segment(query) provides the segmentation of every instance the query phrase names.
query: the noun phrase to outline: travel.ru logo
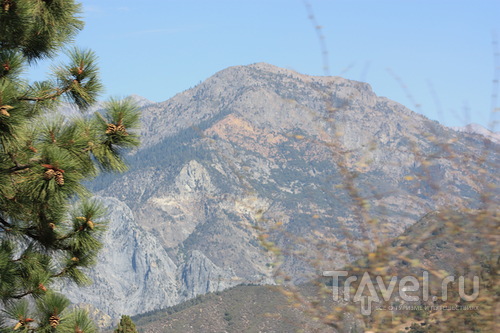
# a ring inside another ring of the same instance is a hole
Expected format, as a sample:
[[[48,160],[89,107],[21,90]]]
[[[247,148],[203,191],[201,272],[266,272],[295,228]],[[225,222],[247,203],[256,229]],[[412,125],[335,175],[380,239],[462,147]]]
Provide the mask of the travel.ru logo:
[[[373,303],[379,304],[382,299],[387,302],[392,299],[394,293],[397,289],[397,294],[403,300],[407,302],[414,302],[427,301],[431,295],[429,291],[429,273],[423,270],[421,282],[415,276],[405,276],[400,279],[396,276],[392,276],[387,285],[381,275],[374,278],[367,272],[364,273],[359,283],[355,289],[354,296],[352,296],[352,284],[358,280],[358,276],[349,276],[349,271],[324,271],[322,276],[332,277],[332,289],[333,301],[338,302],[342,299],[347,302],[352,301],[359,303],[362,315],[370,315],[373,308]],[[465,291],[465,278],[461,275],[458,279],[458,292],[461,299],[469,302],[475,300],[479,295],[479,277],[473,276],[473,289],[471,294],[467,295]],[[448,298],[448,293],[449,285],[457,280],[454,276],[447,276],[441,280],[441,293],[440,298],[445,302]],[[343,286],[339,287],[339,277],[346,278],[343,282]],[[375,286],[379,289],[381,297],[380,298]],[[433,295],[434,299],[437,295]]]

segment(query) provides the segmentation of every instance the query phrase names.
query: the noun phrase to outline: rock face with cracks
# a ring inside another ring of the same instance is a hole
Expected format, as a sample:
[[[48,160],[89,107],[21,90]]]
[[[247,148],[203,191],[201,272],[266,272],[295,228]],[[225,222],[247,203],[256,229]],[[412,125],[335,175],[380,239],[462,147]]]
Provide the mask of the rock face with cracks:
[[[315,269],[309,265],[307,255],[317,254],[321,243],[326,270],[334,269],[356,258],[356,253],[329,251],[325,244],[347,249],[350,244],[360,244],[376,237],[387,239],[396,236],[426,213],[444,207],[463,207],[476,208],[484,204],[484,194],[495,190],[490,184],[499,184],[494,167],[498,164],[498,144],[479,134],[455,131],[374,93],[368,84],[335,77],[311,77],[263,63],[225,69],[192,89],[185,91],[162,103],[149,103],[142,100],[143,146],[129,156],[130,171],[121,175],[99,177],[91,186],[108,208],[110,221],[99,263],[90,273],[95,283],[87,289],[65,288],[72,301],[92,305],[115,320],[121,314],[131,315],[171,305],[203,293],[218,291],[240,283],[273,284],[273,263],[278,259],[273,251],[265,251],[258,238],[264,233],[282,252],[282,267],[296,283],[316,276]],[[354,207],[362,207],[364,215]]]

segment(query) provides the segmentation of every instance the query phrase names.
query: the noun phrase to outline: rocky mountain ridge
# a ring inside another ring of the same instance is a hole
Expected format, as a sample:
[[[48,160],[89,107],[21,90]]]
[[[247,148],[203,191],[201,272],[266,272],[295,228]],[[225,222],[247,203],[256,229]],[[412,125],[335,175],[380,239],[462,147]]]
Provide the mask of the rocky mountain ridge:
[[[203,293],[222,290],[240,283],[274,284],[273,266],[279,258],[271,251],[264,251],[262,244],[263,235],[284,251],[282,267],[297,283],[314,277],[315,270],[301,253],[317,253],[320,244],[335,244],[346,249],[376,236],[385,239],[396,236],[426,213],[444,206],[475,208],[484,204],[481,199],[487,183],[498,184],[495,168],[498,163],[497,144],[486,150],[482,136],[456,132],[422,116],[389,99],[376,96],[368,84],[335,77],[313,77],[265,64],[230,67],[216,74],[194,88],[181,93],[164,102],[143,104],[142,147],[129,156],[131,171],[119,176],[100,176],[91,186],[108,206],[110,224],[100,261],[91,274],[95,282],[89,289],[65,289],[73,302],[91,304],[114,320],[121,314],[135,314],[175,304]],[[356,253],[331,251],[323,254],[329,269],[340,267],[356,258]],[[360,204],[366,214],[378,221],[377,228],[372,228],[359,213]]]
[[[491,142],[500,143],[500,133],[496,132],[494,132],[478,124],[473,123],[462,127],[451,127],[455,130],[461,132],[471,133],[475,134],[479,134],[483,136],[487,139],[493,141]]]
[[[255,331],[270,332],[364,332],[371,329],[364,324],[370,320],[364,321],[354,316],[347,316],[334,328],[324,322],[331,310],[338,306],[331,297],[317,297],[333,286],[330,278],[324,277],[294,288],[267,286],[238,286],[224,291],[201,296],[175,306],[135,316],[134,321],[143,332],[251,332]],[[343,269],[360,280],[365,272],[372,272],[378,267],[391,268],[390,276],[401,279],[410,276],[422,276],[424,267],[438,271],[444,270],[452,276],[464,274],[481,276],[484,281],[481,287],[485,289],[493,288],[493,284],[485,282],[494,279],[493,272],[498,265],[498,255],[493,249],[495,244],[485,241],[485,237],[498,221],[498,216],[493,214],[491,222],[474,213],[462,215],[456,212],[438,212],[431,212],[411,226],[401,235],[380,247],[374,252],[364,254],[360,258]],[[433,328],[430,332],[443,330],[443,326],[436,317],[436,312],[426,317],[417,313],[399,311],[401,321],[384,327],[383,332],[401,331],[415,323],[421,328]],[[461,330],[477,330],[480,322],[485,319],[466,311],[461,311],[454,315],[453,319],[461,323]],[[299,295],[306,299],[322,300],[323,316],[318,318],[307,312],[306,307],[297,306],[296,299],[292,295]],[[440,295],[442,281],[432,274],[429,280],[429,289],[433,295]],[[411,259],[423,263],[422,267],[415,267],[405,264],[398,257],[403,252]],[[352,308],[359,308],[357,302],[351,302]],[[415,303],[409,302],[407,308],[415,307]],[[457,238],[457,229],[462,230]],[[469,251],[460,251],[465,246]],[[398,311],[394,310],[393,315],[397,315]],[[446,222],[452,220],[452,224]]]

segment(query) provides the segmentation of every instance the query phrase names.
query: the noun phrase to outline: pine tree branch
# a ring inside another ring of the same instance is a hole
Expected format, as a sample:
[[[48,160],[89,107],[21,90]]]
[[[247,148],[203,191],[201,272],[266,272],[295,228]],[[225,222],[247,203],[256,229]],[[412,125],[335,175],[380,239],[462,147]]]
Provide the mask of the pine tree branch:
[[[66,268],[64,269],[60,272],[56,274],[51,275],[50,277],[52,278],[56,278],[61,277],[65,275],[69,269],[70,268]]]
[[[8,169],[3,169],[4,171],[8,171],[8,173],[13,173],[17,171],[20,171],[25,169],[30,168],[34,166],[33,164],[28,164],[20,165],[16,158],[16,156],[11,152],[7,152],[7,153],[11,160],[13,164],[15,164],[16,165]],[[38,162],[41,160],[39,159],[32,159],[29,161],[34,162]],[[4,149],[5,151],[5,147],[4,145]]]
[[[73,265],[69,265],[62,269],[59,273],[51,275],[50,277],[53,278],[63,277],[70,269],[79,266],[76,264],[71,264]]]
[[[69,239],[77,234],[80,230],[76,230],[78,231],[73,231],[65,235],[57,237],[57,241],[63,241],[67,239]],[[67,249],[63,247],[62,249]]]
[[[6,169],[9,173],[13,173],[17,171],[21,171],[27,169],[28,169],[34,166],[34,164],[27,164],[23,165],[17,165],[8,169]]]
[[[11,159],[13,163],[17,166],[19,165],[13,153],[12,152],[8,152],[8,155]]]
[[[61,89],[57,88],[53,90],[57,91],[53,93],[52,94],[41,97],[33,97],[23,96],[16,98],[20,101],[30,101],[39,102],[57,98],[58,97],[67,92],[71,91],[72,86],[70,84],[68,87]]]
[[[10,228],[6,227],[5,226],[0,224],[0,228],[6,232],[8,232],[12,231]]]
[[[31,294],[33,294],[34,291],[28,291],[22,294],[16,295],[12,295],[9,297],[16,299],[20,299]]]
[[[10,231],[12,227],[13,226],[2,217],[0,215],[0,227],[6,231]]]

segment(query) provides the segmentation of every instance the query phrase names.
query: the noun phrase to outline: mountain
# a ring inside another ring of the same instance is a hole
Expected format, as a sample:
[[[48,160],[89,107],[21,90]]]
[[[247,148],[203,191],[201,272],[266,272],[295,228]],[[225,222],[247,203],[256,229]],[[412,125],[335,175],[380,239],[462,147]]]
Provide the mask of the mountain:
[[[270,286],[241,286],[234,287],[222,292],[212,293],[188,301],[161,311],[157,311],[134,317],[134,321],[141,332],[157,333],[155,332],[176,332],[191,333],[203,332],[207,333],[214,332],[282,332],[313,332],[322,333],[332,332],[331,328],[305,315],[302,311],[291,304],[278,288]]]
[[[102,175],[89,185],[105,202],[109,210],[109,230],[99,264],[90,272],[95,282],[90,288],[79,289],[68,286],[63,289],[74,303],[90,304],[113,320],[121,314],[133,315],[176,304],[205,293],[220,291],[242,283],[274,284],[276,264],[297,284],[319,277],[317,271],[335,269],[355,260],[366,250],[376,246],[375,242],[395,238],[425,214],[442,208],[475,209],[494,204],[499,192],[493,185],[499,183],[496,168],[499,164],[497,143],[486,144],[482,136],[457,132],[374,93],[368,84],[335,77],[312,77],[266,64],[231,67],[217,73],[197,86],[160,103],[146,103],[142,108],[142,147],[129,155],[130,171],[121,175]]]
[[[488,129],[478,124],[469,124],[463,127],[451,127],[455,130],[461,132],[476,134],[479,134],[483,136],[487,139],[498,144],[499,142],[500,144],[500,133],[491,131]]]
[[[142,108],[144,107],[155,103],[141,96],[137,95],[134,94],[134,95],[129,96],[136,104],[138,107]]]
[[[333,328],[307,315],[304,306],[297,306],[293,293],[297,294],[307,299],[321,300],[326,311],[336,306],[331,297],[319,298],[321,288],[331,289],[331,279],[324,278],[314,282],[301,285],[293,292],[285,287],[281,289],[271,286],[237,286],[224,291],[200,296],[172,307],[135,316],[134,319],[140,332],[272,332],[334,332]],[[439,211],[427,214],[398,237],[371,253],[367,253],[344,269],[361,278],[368,267],[380,266],[391,267],[391,277],[401,279],[407,276],[422,276],[422,269],[410,266],[398,260],[397,256],[404,252],[411,260],[418,260],[428,270],[441,271],[446,270],[447,274],[456,275],[463,274],[464,270],[481,276],[483,293],[490,282],[489,289],[493,289],[494,271],[499,268],[498,253],[489,260],[487,254],[493,253],[493,246],[484,240],[484,222],[499,225],[499,217],[495,215],[493,221],[484,220],[474,213],[465,214],[461,213]],[[392,323],[382,331],[400,331],[418,321],[425,324],[419,326],[421,330],[432,328],[430,332],[443,331],[443,325],[436,319],[437,315],[427,316],[425,320],[415,320],[415,314],[407,310],[400,323]],[[480,325],[482,332],[493,331],[488,325],[494,325],[495,321],[486,322],[465,311],[458,311],[451,319],[460,322],[460,331],[478,331]],[[337,331],[348,332],[363,332],[367,329],[362,321],[356,321],[351,317],[345,321]],[[430,288],[433,294],[438,294],[442,284],[431,275]],[[498,301],[498,295],[494,296],[494,291],[490,290],[494,304]],[[442,217],[444,213],[453,224],[445,223]],[[460,237],[456,237],[457,230],[460,230]],[[470,251],[461,251],[465,246]],[[490,279],[485,275],[486,271],[490,274]],[[393,254],[387,257],[387,253]]]

